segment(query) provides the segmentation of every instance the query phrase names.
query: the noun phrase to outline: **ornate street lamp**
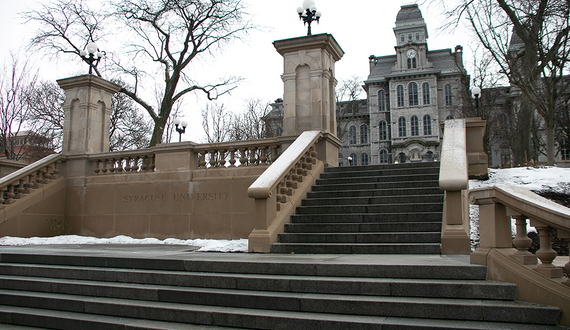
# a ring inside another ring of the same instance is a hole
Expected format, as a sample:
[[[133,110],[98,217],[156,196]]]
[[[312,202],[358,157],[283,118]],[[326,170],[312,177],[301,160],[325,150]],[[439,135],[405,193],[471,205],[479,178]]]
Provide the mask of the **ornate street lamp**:
[[[474,87],[472,90],[472,95],[475,100],[476,106],[476,117],[479,117],[479,98],[481,94],[481,89],[478,87]]]
[[[176,118],[173,122],[176,128],[175,128],[176,130],[179,134],[179,142],[181,142],[181,136],[184,132],[185,134],[185,130],[188,125],[189,124],[185,121],[182,121],[181,123],[180,119]],[[183,128],[179,128],[180,125]]]
[[[95,42],[92,42],[88,43],[85,50],[81,50],[80,52],[80,56],[81,56],[83,60],[89,64],[89,74],[92,74],[93,68],[97,67],[98,64],[102,57],[106,55],[105,51],[100,51],[97,46]]]
[[[308,25],[308,31],[307,36],[312,36],[311,29],[311,24],[314,20],[318,23],[321,16],[321,12],[317,10],[314,0],[304,0],[302,7],[297,7],[297,12],[299,15],[300,20],[304,21],[304,25]]]

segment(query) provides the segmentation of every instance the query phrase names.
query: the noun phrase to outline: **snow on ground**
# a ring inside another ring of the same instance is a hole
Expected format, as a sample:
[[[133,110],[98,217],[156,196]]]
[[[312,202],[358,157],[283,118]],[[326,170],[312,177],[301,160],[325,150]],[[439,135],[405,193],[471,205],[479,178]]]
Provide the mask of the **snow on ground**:
[[[36,237],[28,238],[10,237],[8,236],[0,238],[0,246],[5,245],[35,245],[58,244],[73,244],[78,245],[101,244],[155,244],[178,245],[185,245],[199,247],[196,251],[207,252],[248,252],[248,239],[230,240],[196,239],[183,240],[172,238],[161,240],[154,238],[137,239],[126,236],[118,236],[111,238],[100,238],[72,235],[64,235],[54,237]]]
[[[137,239],[125,236],[119,236],[112,238],[99,238],[71,235],[55,237],[43,238],[36,237],[30,238],[4,237],[0,238],[0,245],[26,245],[61,244],[157,244],[187,245],[201,247],[196,251],[235,252],[248,252],[248,239],[232,240],[222,240],[200,239],[183,240],[171,238],[163,240],[153,238]],[[499,169],[489,169],[489,180],[469,180],[469,189],[482,188],[502,184],[520,186],[536,192],[550,191],[570,195],[570,168],[546,167],[535,168],[531,167],[520,167],[522,168]],[[478,243],[478,206],[470,205],[471,231],[471,240]]]
[[[488,169],[489,176],[489,180],[469,180],[469,189],[474,189],[488,187],[498,185],[511,185],[525,188],[535,192],[552,192],[570,195],[570,168],[546,167],[522,167],[518,168],[498,169]],[[478,206],[474,205],[470,205],[471,236],[472,246],[479,241],[478,218],[479,217]],[[528,227],[528,231],[536,231],[535,227]],[[512,224],[514,235],[515,231],[514,220]]]

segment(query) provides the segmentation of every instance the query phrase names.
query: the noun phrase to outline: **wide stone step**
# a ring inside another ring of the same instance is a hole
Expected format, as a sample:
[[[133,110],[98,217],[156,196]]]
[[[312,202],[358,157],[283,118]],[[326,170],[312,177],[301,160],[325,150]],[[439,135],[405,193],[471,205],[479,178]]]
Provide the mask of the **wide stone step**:
[[[318,329],[337,330],[375,330],[405,327],[407,329],[454,329],[477,330],[505,329],[520,330],[560,330],[561,328],[554,326],[530,324],[518,324],[489,322],[403,318],[381,317],[369,317],[345,315],[330,315],[319,313],[295,313],[276,311],[251,311],[244,309],[230,309],[216,308],[212,314],[208,325],[197,325],[108,316],[9,306],[0,306],[0,318],[11,325],[0,325],[0,329],[21,330],[31,329],[28,327],[15,325],[22,324],[34,327],[33,329],[44,329],[36,327],[43,326],[53,329],[119,329],[140,330],[144,329],[171,330],[201,330],[246,329],[227,325],[232,321],[250,325],[247,329]],[[223,327],[213,325],[222,323]],[[254,323],[251,319],[258,321]]]
[[[422,168],[427,170],[432,169],[439,169],[439,163],[433,162],[431,163],[425,162],[421,163],[416,163],[394,164],[380,164],[360,166],[329,167],[325,168],[325,173],[338,172],[350,172],[359,171],[382,170],[401,169],[405,169]]]
[[[435,222],[437,221],[441,223],[442,219],[442,211],[437,212],[426,212],[404,213],[387,212],[383,213],[357,213],[335,214],[312,213],[302,214],[295,214],[291,216],[291,222],[296,223],[362,223],[405,222]]]
[[[409,317],[435,319],[530,323],[535,324],[556,325],[561,310],[556,308],[512,301],[504,301],[405,297],[334,295],[298,293],[281,293],[277,296],[268,294],[264,292],[211,289],[207,291],[193,288],[178,288],[174,291],[163,290],[156,296],[156,300],[146,300],[98,297],[64,294],[6,290],[0,290],[0,305],[9,304],[13,306],[48,309],[80,313],[150,319],[150,320],[211,325],[211,313],[216,313],[218,307],[227,313],[229,308],[248,309],[248,313],[255,314],[263,310],[271,310],[293,312],[339,314],[380,317]],[[237,324],[231,321],[231,324],[218,324],[250,328],[251,324]],[[248,314],[251,323],[256,320]]]
[[[316,191],[308,193],[307,198],[326,198],[367,197],[390,196],[415,195],[443,195],[443,192],[438,187],[422,188],[413,187],[409,188],[405,188],[399,189],[395,188],[385,189],[352,190],[340,190],[332,189],[329,191]]]
[[[348,183],[327,184],[323,183],[313,186],[311,191],[345,191],[368,190],[397,189],[420,188],[435,188],[439,189],[439,180],[421,180],[419,181],[397,182],[393,181],[379,182],[370,182]]]
[[[409,242],[420,243],[440,243],[441,232],[410,232],[388,233],[377,233],[373,232],[365,233],[353,233],[347,232],[345,233],[283,233],[279,234],[279,242],[282,243],[405,243]]]
[[[327,254],[331,253],[338,254],[437,254],[441,253],[440,247],[440,243],[327,243],[275,243],[271,245],[271,252],[276,253],[316,254]]]
[[[414,175],[427,175],[425,174],[438,175],[439,173],[439,168],[410,168],[408,169],[377,169],[371,170],[353,171],[331,172],[325,172],[321,174],[320,178],[325,179],[345,177],[345,178],[352,177],[362,177],[385,176],[391,176]]]
[[[285,224],[285,231],[288,233],[339,233],[348,232],[352,233],[367,232],[441,232],[441,222],[397,222],[375,223],[297,223],[301,221],[302,217],[297,216],[293,219],[294,223]]]
[[[431,203],[415,203],[411,204],[380,204],[358,205],[350,205],[350,204],[339,206],[334,205],[324,206],[304,206],[296,208],[297,214],[340,214],[363,213],[397,213],[399,212],[404,213],[411,212],[409,213],[422,212],[441,212],[443,207],[441,203],[437,204]]]
[[[387,176],[379,176],[359,177],[355,178],[351,177],[343,177],[327,179],[316,179],[316,185],[339,184],[364,183],[375,183],[390,182],[394,184],[398,185],[402,183],[413,181],[421,181],[426,180],[433,181],[439,179],[439,174],[431,174],[427,174],[409,175]]]
[[[408,204],[439,204],[443,203],[443,195],[418,195],[396,196],[367,197],[337,198],[310,198],[302,200],[302,206],[338,205],[371,205],[394,204],[399,204],[403,205]]]
[[[316,277],[304,277],[285,275],[257,275],[201,273],[179,275],[179,278],[167,278],[172,274],[162,273],[172,284],[168,285],[161,283],[160,279],[151,280],[133,272],[128,282],[109,282],[80,279],[70,279],[63,276],[55,278],[11,276],[1,275],[0,289],[10,290],[33,291],[49,293],[71,294],[88,296],[148,300],[159,300],[160,295],[170,293],[174,295],[187,294],[197,295],[220,294],[246,296],[249,290],[256,294],[273,292],[276,296],[283,292],[375,296],[416,297],[441,298],[515,300],[516,284],[478,280],[458,280],[371,278],[339,277],[322,276]],[[180,275],[186,280],[181,282]],[[140,276],[141,281],[134,280]]]

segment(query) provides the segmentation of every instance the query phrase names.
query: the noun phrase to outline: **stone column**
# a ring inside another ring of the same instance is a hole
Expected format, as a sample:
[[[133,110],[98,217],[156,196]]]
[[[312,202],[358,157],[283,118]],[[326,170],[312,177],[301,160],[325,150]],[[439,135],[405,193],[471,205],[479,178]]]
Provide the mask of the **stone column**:
[[[109,130],[110,116],[112,112],[111,107],[111,97],[120,90],[120,86],[99,77],[92,75],[84,75],[80,76],[57,80],[58,85],[65,91],[66,99],[63,106],[65,115],[63,137],[62,154],[67,155],[89,154],[100,153],[109,151]]]
[[[326,134],[323,141],[319,142],[322,146],[317,145],[318,153],[318,158],[322,160],[326,166],[338,166],[338,149],[342,142],[337,138],[336,107],[335,89],[337,82],[335,78],[335,63],[345,54],[332,35],[328,34],[319,34],[311,36],[274,41],[275,48],[284,58],[284,71],[282,78],[284,85],[284,92],[283,103],[284,107],[283,130],[283,136],[298,136],[305,131],[318,130]]]

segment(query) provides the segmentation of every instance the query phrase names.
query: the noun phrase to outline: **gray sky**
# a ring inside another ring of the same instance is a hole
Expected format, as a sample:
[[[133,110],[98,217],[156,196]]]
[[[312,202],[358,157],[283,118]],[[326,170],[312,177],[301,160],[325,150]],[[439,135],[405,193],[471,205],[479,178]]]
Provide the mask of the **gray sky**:
[[[255,23],[264,27],[261,31],[253,31],[244,41],[230,45],[214,58],[194,65],[190,68],[199,81],[215,81],[215,77],[234,76],[241,76],[244,80],[230,96],[223,96],[217,102],[224,103],[230,111],[238,112],[243,110],[245,101],[252,98],[267,102],[283,96],[283,85],[280,77],[283,69],[282,57],[275,51],[272,42],[276,40],[298,37],[306,35],[306,28],[299,19],[295,9],[302,5],[302,0],[243,0],[248,4],[249,10]],[[320,24],[312,23],[313,34],[326,33],[332,34],[346,54],[336,65],[336,78],[340,81],[355,75],[365,80],[369,72],[368,59],[370,55],[393,55],[396,42],[393,32],[396,17],[401,5],[415,3],[414,1],[360,0],[345,1],[335,0],[315,0],[318,8],[322,13]],[[25,54],[25,46],[34,33],[35,27],[30,24],[24,24],[17,13],[32,8],[45,0],[22,0],[14,1],[0,0],[0,54],[5,64],[10,51],[16,52],[21,48],[19,55],[28,57],[35,68],[39,68],[41,78],[45,80],[54,80],[88,72],[87,66],[69,57],[63,57],[58,61],[48,61],[39,54]],[[429,32],[428,46],[430,50],[454,47],[459,44],[464,46],[464,61],[466,65],[470,62],[471,53],[468,46],[469,36],[459,30],[454,33],[447,31],[445,33],[438,30],[443,18],[436,8],[419,5]],[[182,119],[191,123],[182,139],[201,142],[203,135],[200,113],[206,102],[202,94],[188,95],[184,100]],[[99,44],[100,48],[109,51],[106,45]],[[360,97],[366,97],[363,91]]]

